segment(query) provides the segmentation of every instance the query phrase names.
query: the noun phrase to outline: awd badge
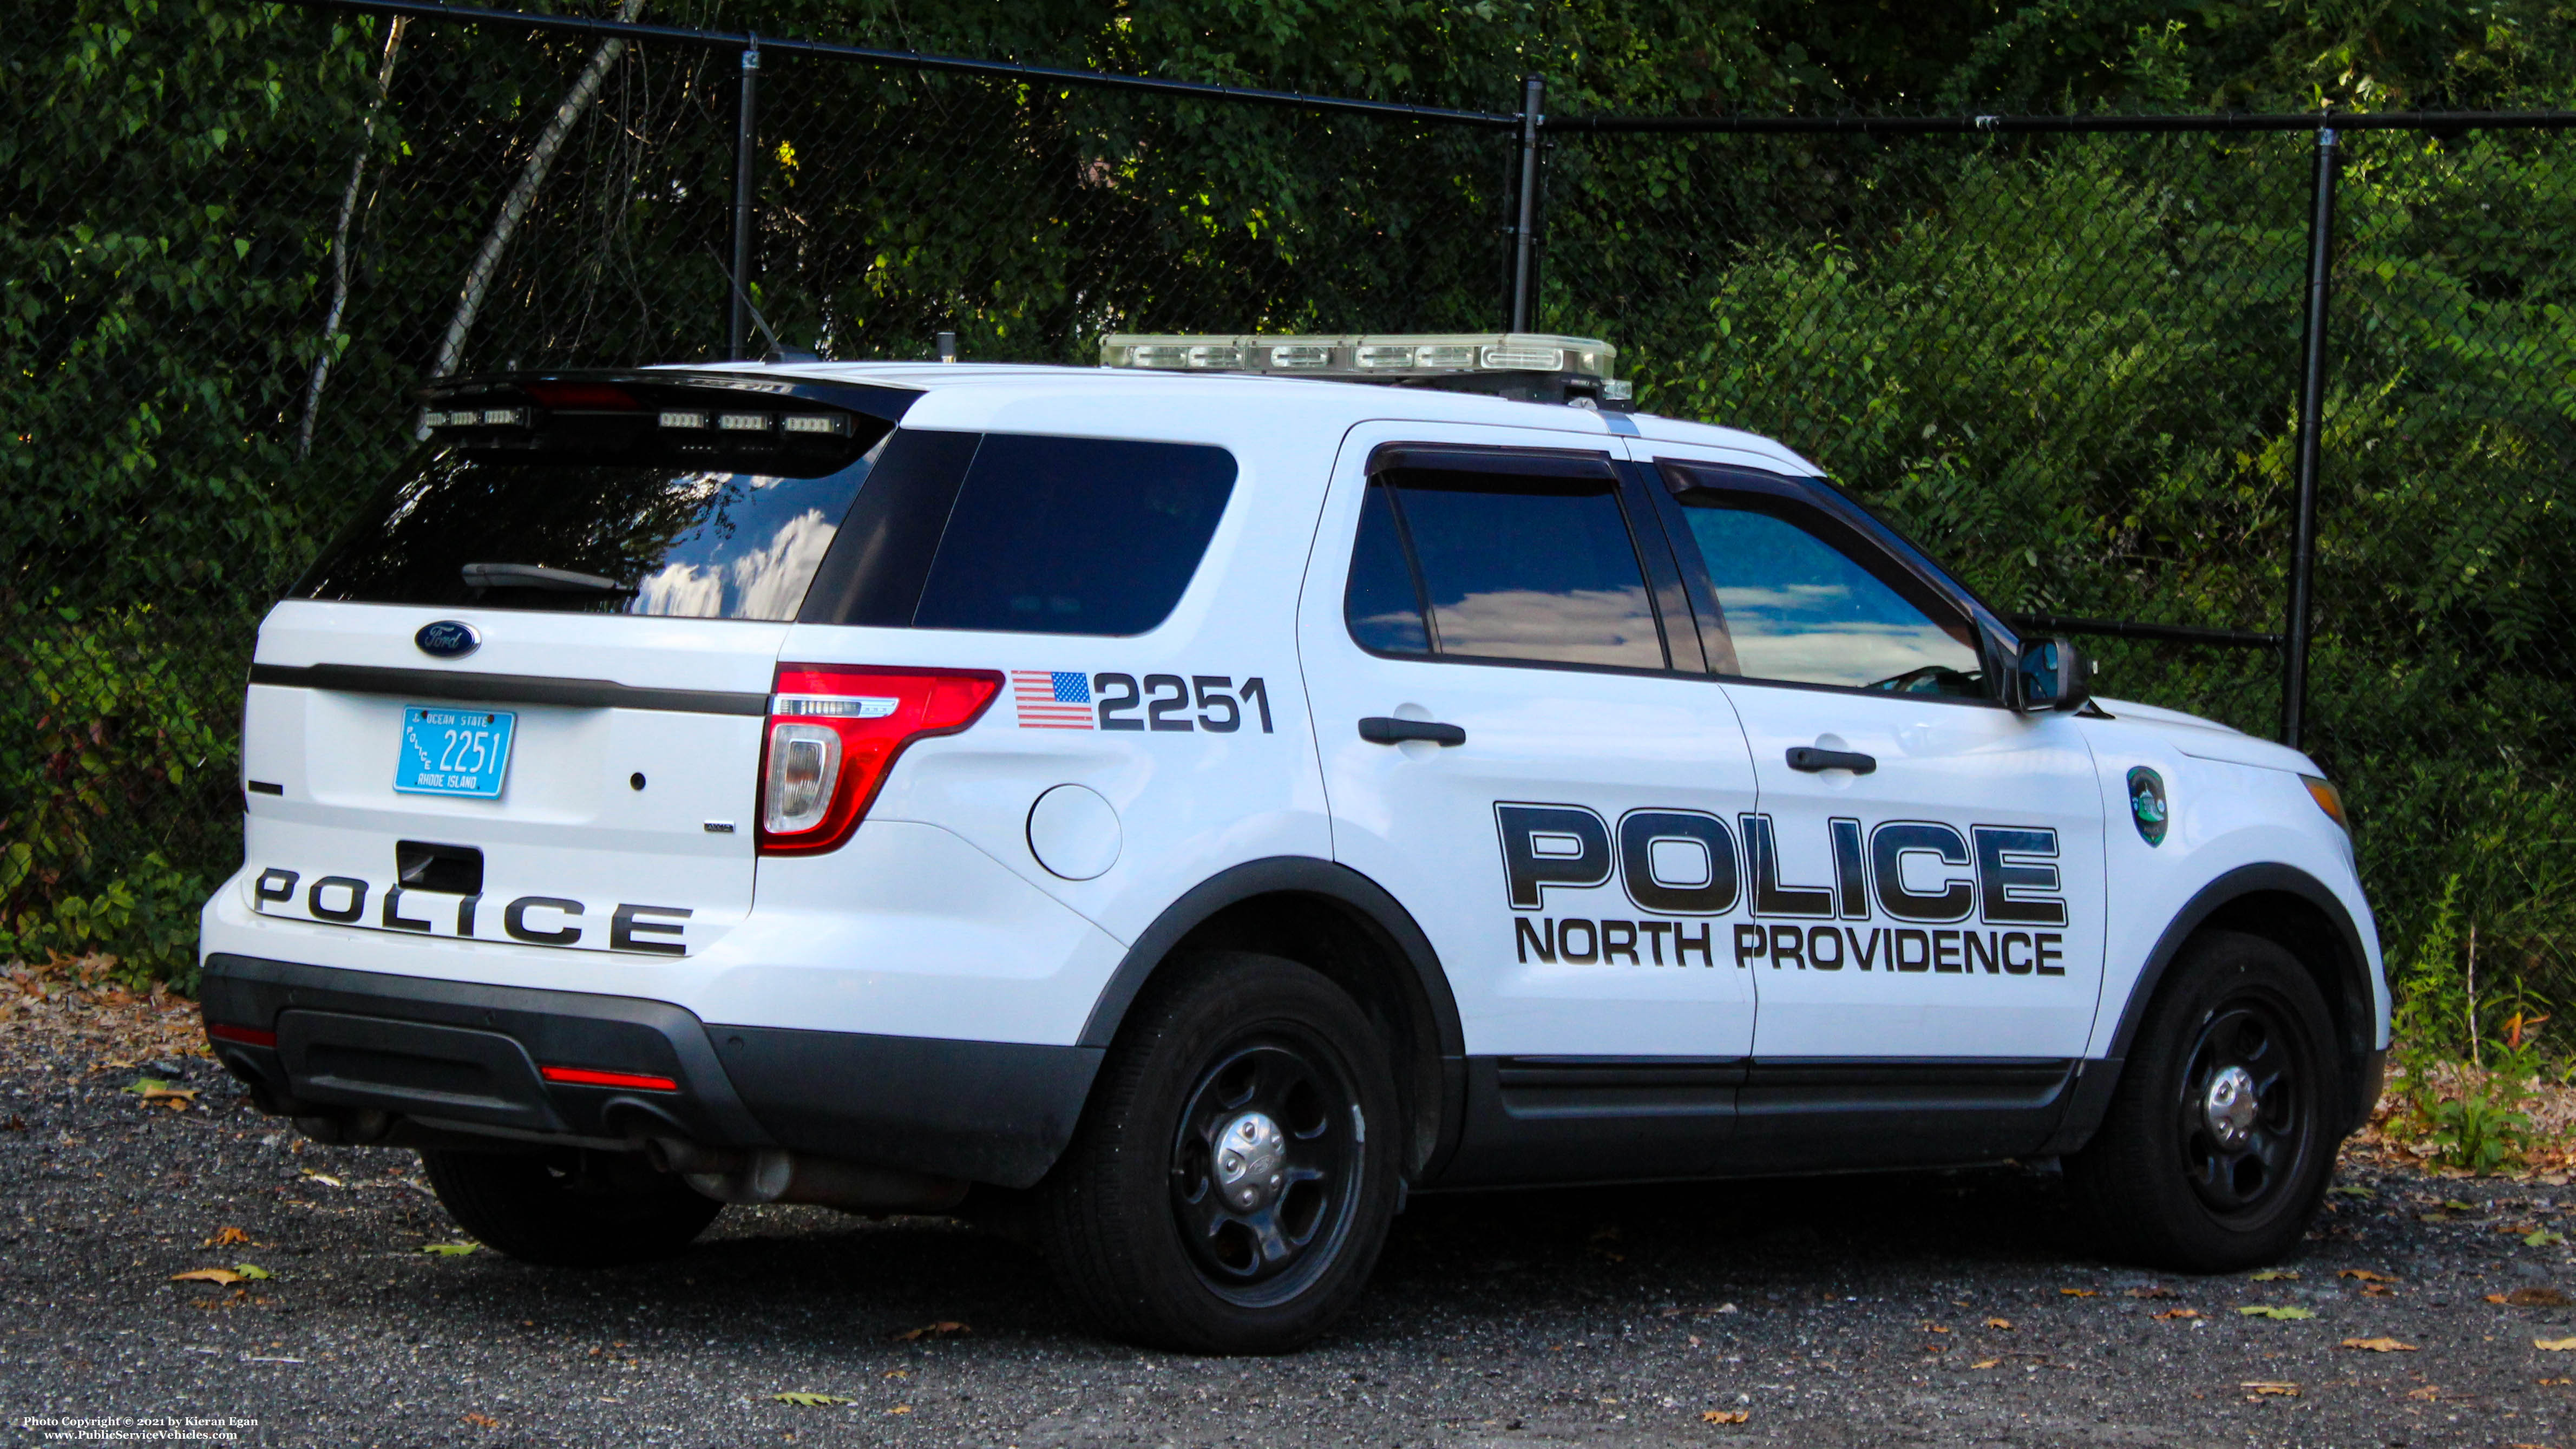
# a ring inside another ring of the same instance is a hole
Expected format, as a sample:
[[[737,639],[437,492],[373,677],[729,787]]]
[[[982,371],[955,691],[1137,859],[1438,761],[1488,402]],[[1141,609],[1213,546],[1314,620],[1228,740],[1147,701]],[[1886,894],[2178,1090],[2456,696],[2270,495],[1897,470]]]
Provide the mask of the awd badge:
[[[2142,839],[2151,847],[2160,845],[2168,832],[2169,806],[2164,784],[2155,770],[2141,766],[2131,768],[2127,775],[2127,785],[2133,820]]]

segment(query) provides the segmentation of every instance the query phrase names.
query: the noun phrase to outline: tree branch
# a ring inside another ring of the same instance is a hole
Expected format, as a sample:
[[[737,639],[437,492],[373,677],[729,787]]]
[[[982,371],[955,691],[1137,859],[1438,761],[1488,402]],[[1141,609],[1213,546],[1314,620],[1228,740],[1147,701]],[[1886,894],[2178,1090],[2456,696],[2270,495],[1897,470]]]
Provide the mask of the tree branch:
[[[611,65],[622,53],[626,42],[615,37],[601,43],[547,125],[470,266],[458,295],[457,306],[430,372],[432,376],[447,376],[455,370],[500,257],[517,230],[577,117],[596,97]],[[645,0],[622,0],[617,19],[632,22]]]

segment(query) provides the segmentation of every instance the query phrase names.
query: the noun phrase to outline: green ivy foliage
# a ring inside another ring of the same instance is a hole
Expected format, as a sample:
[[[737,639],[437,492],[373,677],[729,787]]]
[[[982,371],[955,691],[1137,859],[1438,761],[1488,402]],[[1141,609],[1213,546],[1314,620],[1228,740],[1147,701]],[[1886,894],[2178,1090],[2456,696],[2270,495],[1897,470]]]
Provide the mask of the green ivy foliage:
[[[99,951],[184,979],[196,900],[237,863],[235,711],[258,616],[409,443],[407,414],[476,247],[593,40],[414,24],[379,105],[384,19],[237,0],[28,0],[0,35],[0,327],[11,429],[0,460],[0,667],[23,686],[0,697],[0,954]],[[1652,407],[1779,435],[1917,536],[2003,609],[2276,628],[2288,545],[2309,141],[2291,137],[1571,138],[1551,153],[1541,325],[1611,337]],[[2501,967],[2576,998],[2570,866],[2567,470],[2576,340],[2566,313],[2576,154],[2556,135],[2350,137],[2329,408],[2315,746],[2347,788],[2383,930],[2410,961],[2446,879]],[[1503,133],[773,58],[762,74],[756,299],[790,344],[841,357],[921,356],[950,327],[971,356],[1084,362],[1101,332],[1492,327],[1502,307],[1510,145]],[[2576,100],[2576,24],[2547,0],[2419,0],[2365,7],[2306,0],[2054,0],[1929,11],[1866,0],[1213,0],[1012,0],[940,8],[867,0],[651,0],[645,19],[1496,111],[1544,72],[1553,113],[2556,107]],[[467,367],[689,360],[721,349],[733,166],[731,54],[645,45],[620,58],[511,245],[465,351]],[[2109,644],[2104,687],[2269,732],[2279,700],[2267,656]],[[345,257],[332,241],[353,170],[360,183]],[[338,328],[325,333],[340,263],[352,283]]]

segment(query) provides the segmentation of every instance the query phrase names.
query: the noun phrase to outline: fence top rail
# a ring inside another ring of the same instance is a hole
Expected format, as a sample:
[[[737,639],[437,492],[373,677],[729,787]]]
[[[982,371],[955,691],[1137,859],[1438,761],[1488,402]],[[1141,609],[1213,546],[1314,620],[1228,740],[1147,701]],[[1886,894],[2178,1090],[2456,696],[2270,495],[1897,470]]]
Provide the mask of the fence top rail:
[[[1519,114],[1483,112],[1002,61],[982,60],[765,35],[566,15],[552,15],[444,3],[440,0],[287,0],[305,8],[350,10],[435,21],[513,26],[525,29],[622,37],[631,41],[656,40],[736,50],[760,50],[900,67],[1195,98],[1287,106],[1303,109],[1493,128],[1519,127]]]
[[[2447,137],[2475,129],[2555,130],[2576,127],[2576,111],[2464,112],[2432,111],[2360,113],[2323,112],[2274,114],[2248,113],[2060,116],[2054,115],[1887,116],[1548,116],[1540,124],[1549,132],[1604,134],[1681,133],[1927,135],[1997,133],[2137,133],[2304,132],[2322,130],[2417,130]]]

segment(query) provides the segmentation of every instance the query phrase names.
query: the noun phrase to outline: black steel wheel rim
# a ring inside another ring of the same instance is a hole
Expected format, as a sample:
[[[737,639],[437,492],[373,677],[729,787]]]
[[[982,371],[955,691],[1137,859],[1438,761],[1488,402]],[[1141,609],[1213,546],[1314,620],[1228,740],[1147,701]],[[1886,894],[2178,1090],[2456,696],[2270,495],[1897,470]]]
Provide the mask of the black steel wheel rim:
[[[2313,1135],[2315,1114],[2304,1056],[2286,1013],[2266,999],[2245,996],[2220,1004],[2202,1021],[2185,1062],[2175,1106],[2180,1118],[2180,1148],[2184,1173],[2196,1197],[2215,1214],[2231,1218],[2259,1214],[2281,1202],[2299,1171]]]
[[[1219,1051],[1186,1097],[1171,1153],[1171,1200],[1176,1226],[1203,1283],[1221,1297],[1251,1307],[1288,1301],[1307,1289],[1331,1265],[1350,1229],[1362,1184],[1364,1123],[1354,1082],[1336,1054],[1299,1033],[1271,1030],[1248,1036]]]

